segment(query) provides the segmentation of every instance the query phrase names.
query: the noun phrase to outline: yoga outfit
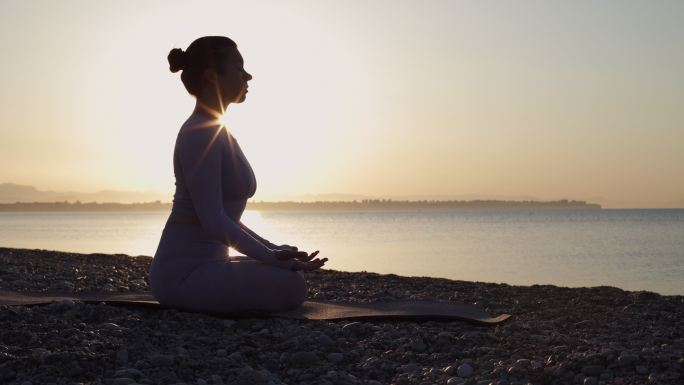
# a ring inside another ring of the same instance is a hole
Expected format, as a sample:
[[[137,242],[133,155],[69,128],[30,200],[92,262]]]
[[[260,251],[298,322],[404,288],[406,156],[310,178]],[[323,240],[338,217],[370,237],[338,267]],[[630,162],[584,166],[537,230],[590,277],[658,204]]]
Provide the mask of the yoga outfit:
[[[183,124],[176,139],[173,160],[176,189],[173,198],[172,210],[165,225],[149,272],[151,289],[155,298],[163,305],[189,310],[228,313],[253,310],[272,312],[286,311],[300,306],[306,298],[307,288],[302,273],[291,269],[293,260],[282,261],[273,257],[276,246],[252,231],[240,221],[247,199],[256,192],[256,181],[253,171],[235,138],[225,127],[200,114],[193,114]],[[247,257],[229,259],[228,246],[242,253]]]

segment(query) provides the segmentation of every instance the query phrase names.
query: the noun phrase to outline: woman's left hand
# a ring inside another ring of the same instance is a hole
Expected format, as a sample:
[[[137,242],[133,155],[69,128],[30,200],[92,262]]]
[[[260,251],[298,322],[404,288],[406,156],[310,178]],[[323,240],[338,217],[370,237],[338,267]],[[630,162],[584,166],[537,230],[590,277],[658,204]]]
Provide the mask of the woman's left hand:
[[[298,251],[298,249],[296,246],[286,245],[288,244],[284,244],[279,246],[277,246],[276,249],[277,250],[295,251],[294,252]]]
[[[276,250],[275,254],[274,254],[277,259],[281,260],[285,260],[294,259],[304,262],[308,262],[312,260],[317,256],[319,252],[318,250],[310,254],[306,252],[302,251],[280,250]]]

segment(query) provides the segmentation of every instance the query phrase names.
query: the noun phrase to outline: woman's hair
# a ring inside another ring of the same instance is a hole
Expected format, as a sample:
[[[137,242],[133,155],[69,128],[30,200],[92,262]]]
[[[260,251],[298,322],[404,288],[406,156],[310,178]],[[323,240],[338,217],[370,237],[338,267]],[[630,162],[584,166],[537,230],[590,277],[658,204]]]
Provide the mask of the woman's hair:
[[[187,91],[196,97],[201,91],[202,79],[202,74],[206,68],[211,68],[221,74],[221,66],[219,65],[226,57],[226,49],[233,48],[237,48],[236,43],[228,37],[220,36],[205,36],[197,39],[191,43],[185,52],[179,48],[175,48],[171,50],[167,57],[170,67],[170,71],[174,73],[182,69],[181,79]]]

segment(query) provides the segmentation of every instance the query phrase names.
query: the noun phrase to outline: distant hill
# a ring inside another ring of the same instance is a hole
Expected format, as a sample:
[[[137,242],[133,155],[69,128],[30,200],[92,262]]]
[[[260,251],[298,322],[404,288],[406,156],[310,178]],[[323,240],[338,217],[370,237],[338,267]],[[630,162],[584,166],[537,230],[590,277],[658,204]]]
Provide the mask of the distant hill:
[[[61,202],[66,201],[73,202],[77,201],[86,202],[116,202],[123,203],[146,202],[160,201],[165,202],[171,202],[172,198],[171,194],[163,194],[151,191],[145,192],[136,192],[109,190],[103,190],[96,192],[89,193],[68,191],[69,192],[44,191],[38,190],[34,186],[9,183],[0,183],[0,203],[31,202]]]

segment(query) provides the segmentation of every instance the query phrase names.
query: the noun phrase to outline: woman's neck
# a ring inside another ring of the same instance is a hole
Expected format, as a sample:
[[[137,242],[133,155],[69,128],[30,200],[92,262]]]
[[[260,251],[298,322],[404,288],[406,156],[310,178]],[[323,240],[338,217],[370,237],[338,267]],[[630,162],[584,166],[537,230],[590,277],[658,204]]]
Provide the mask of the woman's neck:
[[[196,98],[196,103],[195,107],[193,111],[193,115],[200,115],[206,117],[210,119],[220,119],[227,109],[227,104],[225,107],[221,106],[219,102],[206,102]]]

